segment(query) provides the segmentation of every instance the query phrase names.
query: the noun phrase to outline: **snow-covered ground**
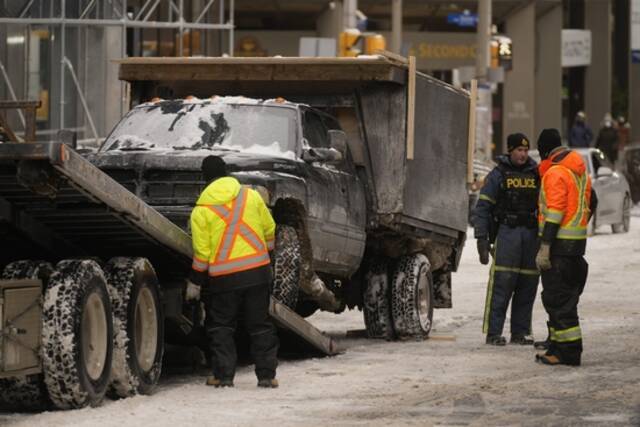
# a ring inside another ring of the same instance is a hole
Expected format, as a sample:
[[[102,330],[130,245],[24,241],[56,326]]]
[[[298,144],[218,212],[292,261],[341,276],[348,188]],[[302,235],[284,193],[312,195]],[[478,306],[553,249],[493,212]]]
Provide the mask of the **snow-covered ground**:
[[[590,267],[588,283],[579,307],[585,347],[582,367],[548,367],[534,363],[534,349],[519,346],[493,347],[484,345],[481,324],[489,267],[478,264],[474,241],[468,241],[459,271],[454,276],[454,309],[435,312],[434,339],[421,342],[387,342],[345,337],[345,331],[364,328],[361,312],[356,311],[335,315],[322,313],[312,316],[314,324],[340,338],[347,349],[345,354],[335,357],[282,362],[278,372],[281,388],[273,390],[256,389],[252,366],[239,368],[235,389],[216,389],[204,386],[204,376],[193,375],[164,377],[156,394],[117,401],[106,401],[102,407],[34,414],[0,414],[0,425],[23,426],[99,426],[276,425],[280,426],[297,425],[574,425],[640,425],[640,207],[635,206],[629,234],[612,235],[609,227],[603,227],[589,240],[587,257]],[[534,312],[534,332],[538,338],[545,338],[545,313],[538,298]]]

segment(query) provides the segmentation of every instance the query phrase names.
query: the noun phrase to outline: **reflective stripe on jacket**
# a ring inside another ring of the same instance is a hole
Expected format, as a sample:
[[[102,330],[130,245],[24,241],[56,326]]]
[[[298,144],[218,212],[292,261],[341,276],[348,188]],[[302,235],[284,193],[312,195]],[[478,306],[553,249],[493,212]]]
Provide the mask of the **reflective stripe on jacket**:
[[[541,236],[546,221],[560,225],[556,239],[575,240],[587,239],[587,226],[590,215],[589,207],[591,195],[591,180],[586,172],[586,168],[582,156],[573,151],[562,149],[554,153],[540,165],[540,174],[542,178],[542,182],[539,200],[539,213],[538,218],[539,232]]]
[[[209,276],[220,276],[253,269],[269,264],[270,260],[268,251],[274,248],[275,223],[261,196],[255,190],[242,186],[234,177],[224,177],[213,182],[204,190],[191,214],[191,225],[193,249],[193,269],[199,272],[208,271]]]

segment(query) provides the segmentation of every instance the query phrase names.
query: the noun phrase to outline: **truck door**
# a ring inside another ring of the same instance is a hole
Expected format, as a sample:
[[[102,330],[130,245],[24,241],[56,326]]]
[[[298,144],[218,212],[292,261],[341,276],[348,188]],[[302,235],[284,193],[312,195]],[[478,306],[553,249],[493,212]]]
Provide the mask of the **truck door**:
[[[309,175],[307,182],[308,229],[313,250],[314,264],[317,270],[335,275],[344,276],[350,273],[349,265],[344,255],[348,233],[348,195],[344,172],[334,165],[323,162],[310,162],[308,169]],[[309,109],[303,109],[303,136],[310,148],[330,148],[327,130],[319,113]]]
[[[359,177],[348,146],[345,160],[336,166],[341,172],[347,191],[347,224],[348,234],[344,254],[346,262],[353,267],[351,273],[356,271],[360,264],[364,253],[366,241],[366,227],[367,215],[365,193],[364,186]],[[322,117],[325,125],[328,130],[343,130],[337,120],[333,117],[323,113]]]

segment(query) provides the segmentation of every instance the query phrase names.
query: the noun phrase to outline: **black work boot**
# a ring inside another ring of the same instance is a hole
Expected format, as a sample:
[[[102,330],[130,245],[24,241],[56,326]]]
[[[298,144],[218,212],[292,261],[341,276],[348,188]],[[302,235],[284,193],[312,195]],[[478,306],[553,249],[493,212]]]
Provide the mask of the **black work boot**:
[[[510,344],[523,345],[533,345],[534,343],[533,337],[527,335],[519,334],[512,334],[511,337]]]
[[[207,378],[206,385],[209,386],[213,386],[217,388],[224,387],[234,387],[234,384],[232,379],[219,379],[214,376],[210,376]]]
[[[259,379],[257,386],[261,388],[278,388],[279,386],[278,380],[274,378],[272,379],[266,378],[262,378],[264,379]]]
[[[548,350],[549,348],[549,339],[547,338],[546,340],[542,341],[535,341],[534,344],[533,343],[535,349],[542,350]]]
[[[487,335],[486,340],[486,344],[497,346],[504,346],[506,345],[506,341],[505,337],[498,335]]]

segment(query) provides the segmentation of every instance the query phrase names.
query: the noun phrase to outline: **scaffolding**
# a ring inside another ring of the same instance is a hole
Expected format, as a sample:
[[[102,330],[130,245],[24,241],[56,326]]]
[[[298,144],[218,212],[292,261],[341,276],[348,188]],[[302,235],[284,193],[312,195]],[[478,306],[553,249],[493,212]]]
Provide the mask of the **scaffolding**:
[[[16,0],[0,0],[0,51],[4,49],[4,55],[0,55],[0,96],[17,102],[20,93],[23,99],[34,97],[29,93],[30,73],[42,71],[31,69],[40,65],[37,59],[32,62],[29,50],[33,45],[32,40],[33,28],[44,29],[50,36],[52,57],[49,83],[51,91],[56,94],[46,108],[55,110],[55,120],[48,118],[46,128],[40,127],[37,133],[43,140],[64,128],[84,133],[85,138],[98,139],[106,135],[101,135],[95,120],[96,111],[91,111],[91,103],[104,113],[118,107],[120,118],[128,109],[127,89],[124,83],[104,83],[119,86],[119,105],[95,106],[95,85],[101,83],[93,80],[95,76],[105,72],[91,68],[88,57],[101,47],[92,45],[91,30],[104,36],[107,28],[112,40],[120,41],[119,49],[109,45],[108,60],[125,58],[130,50],[140,55],[140,46],[133,47],[131,42],[145,30],[172,31],[176,56],[188,56],[193,54],[193,49],[184,45],[186,39],[191,47],[196,33],[204,47],[212,33],[216,33],[219,54],[233,56],[234,38],[234,0]],[[22,47],[23,57],[19,61],[11,52],[10,45],[19,43]],[[26,130],[24,117],[21,112],[14,119]],[[106,133],[111,126],[107,123],[102,126],[102,133]],[[225,38],[228,43],[226,48],[223,43]],[[11,65],[15,68],[12,74]]]

